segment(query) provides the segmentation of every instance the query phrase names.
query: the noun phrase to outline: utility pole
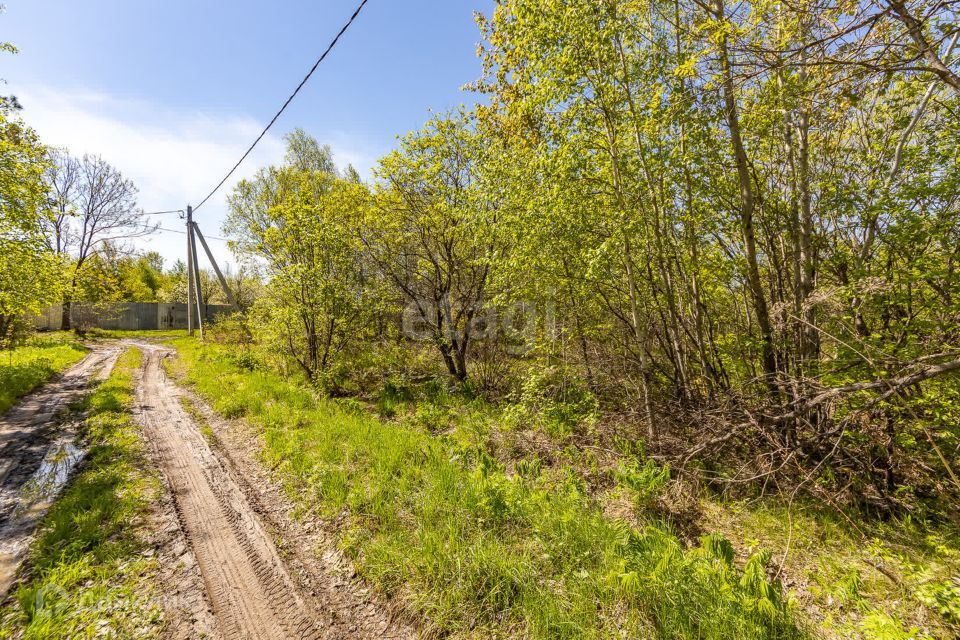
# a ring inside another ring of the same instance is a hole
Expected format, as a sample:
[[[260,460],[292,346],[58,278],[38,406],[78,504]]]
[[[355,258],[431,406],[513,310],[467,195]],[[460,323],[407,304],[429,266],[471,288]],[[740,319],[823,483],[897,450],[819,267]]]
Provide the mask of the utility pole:
[[[190,215],[189,230],[190,253],[192,257],[192,263],[191,267],[193,275],[194,284],[195,304],[197,323],[200,333],[200,338],[204,337],[205,306],[202,302],[203,298],[195,237],[194,233],[197,226],[192,221],[192,215]]]
[[[199,239],[204,250],[213,268],[221,286],[229,303],[235,310],[239,308],[232,293],[228,286],[222,273],[198,226],[194,222],[193,228],[196,235]]]
[[[205,239],[198,226],[193,220],[193,207],[188,205],[186,211],[187,237],[187,270],[188,288],[187,317],[188,335],[194,335],[194,326],[199,327],[201,339],[204,335],[204,321],[206,317],[206,305],[202,303],[203,297],[201,286],[199,265],[196,241],[198,236],[201,243],[229,303],[235,310],[239,308],[236,301]]]
[[[193,254],[192,231],[193,226],[192,217],[192,206],[188,205],[186,214],[187,218],[187,236],[186,240],[187,246],[187,286],[188,290],[187,311],[187,323],[188,335],[194,335],[194,328],[193,307],[195,295],[194,290],[193,267]]]

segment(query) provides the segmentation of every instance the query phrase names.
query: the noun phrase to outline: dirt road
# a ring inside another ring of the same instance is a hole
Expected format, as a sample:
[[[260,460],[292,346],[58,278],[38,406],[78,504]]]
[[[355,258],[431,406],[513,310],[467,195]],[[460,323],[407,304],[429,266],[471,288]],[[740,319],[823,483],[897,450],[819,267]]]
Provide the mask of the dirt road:
[[[168,622],[163,634],[168,639],[252,640],[413,638],[414,630],[396,622],[374,595],[354,578],[351,564],[343,560],[316,522],[292,518],[293,507],[256,459],[256,435],[249,432],[249,425],[219,419],[203,401],[169,381],[161,363],[173,350],[147,340],[125,340],[95,347],[87,357],[56,380],[27,397],[0,420],[0,595],[9,589],[38,522],[85,453],[77,448],[75,426],[64,420],[67,406],[83,397],[92,378],[106,379],[123,349],[134,346],[143,352],[142,365],[136,376],[134,414],[139,422],[153,462],[161,471],[168,489],[154,506],[146,530],[159,564],[157,597]],[[183,406],[185,395],[200,417],[196,419]],[[210,431],[201,431],[198,420]]]
[[[276,639],[325,637],[322,630],[300,598],[277,553],[272,541],[246,499],[232,473],[215,455],[194,421],[181,405],[175,385],[167,379],[161,365],[162,356],[169,351],[159,345],[139,344],[144,354],[142,377],[137,390],[137,399],[146,437],[154,449],[174,499],[178,515],[201,572],[208,596],[222,636],[227,639],[240,638]]]
[[[85,394],[92,378],[103,379],[109,375],[121,351],[121,346],[115,344],[97,346],[80,362],[70,368],[58,378],[27,396],[0,418],[0,595],[6,593],[23,558],[36,525],[68,478],[71,471],[84,454],[73,444],[76,434],[71,425],[63,423],[67,408]]]

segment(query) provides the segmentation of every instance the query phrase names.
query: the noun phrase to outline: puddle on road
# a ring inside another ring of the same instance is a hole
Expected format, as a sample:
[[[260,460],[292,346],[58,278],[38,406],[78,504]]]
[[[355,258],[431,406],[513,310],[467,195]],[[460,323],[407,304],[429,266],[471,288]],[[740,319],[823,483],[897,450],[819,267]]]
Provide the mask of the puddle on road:
[[[21,487],[18,496],[18,502],[11,517],[11,525],[24,514],[33,511],[39,506],[49,504],[57,495],[66,483],[72,471],[82,458],[86,451],[77,447],[70,441],[61,441],[53,444],[48,450],[38,469],[34,473]]]
[[[50,445],[38,469],[17,489],[16,505],[10,515],[0,528],[0,595],[9,589],[16,571],[26,552],[37,524],[69,479],[73,470],[82,459],[86,452],[75,445],[71,439],[61,439]]]

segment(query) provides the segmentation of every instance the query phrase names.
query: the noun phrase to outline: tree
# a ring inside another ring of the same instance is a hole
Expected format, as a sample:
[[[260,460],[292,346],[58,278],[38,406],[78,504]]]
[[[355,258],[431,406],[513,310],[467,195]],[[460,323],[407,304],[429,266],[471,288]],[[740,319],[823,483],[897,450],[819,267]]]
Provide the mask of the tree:
[[[937,375],[949,375],[956,352],[956,250],[950,247],[960,223],[956,182],[958,107],[949,52],[957,32],[953,9],[931,2],[725,4],[666,0],[573,3],[505,0],[483,21],[485,78],[475,86],[491,98],[480,111],[489,131],[520,161],[507,190],[514,204],[505,223],[517,245],[498,270],[517,294],[555,299],[561,337],[551,352],[568,362],[573,358],[628,411],[639,401],[651,437],[654,422],[698,425],[683,437],[705,441],[691,451],[744,449],[769,455],[741,468],[762,478],[781,461],[792,469],[798,454],[820,469],[831,456],[875,479],[875,465],[897,466],[897,443],[919,435],[924,442],[951,441],[950,420],[928,438],[921,418],[908,419],[903,395],[884,411],[886,449],[870,450],[874,435],[850,426],[878,401],[827,392],[824,388],[862,389],[865,382],[922,369],[927,359],[938,362]],[[829,435],[845,428],[860,434],[856,453],[828,448]],[[894,500],[885,476],[878,492]],[[950,471],[945,456],[927,462]],[[810,398],[829,398],[829,408]]]
[[[484,77],[473,86],[488,97],[476,110],[433,118],[380,161],[372,189],[351,172],[337,173],[329,153],[300,130],[289,136],[285,164],[265,169],[234,192],[228,226],[235,247],[264,266],[268,277],[258,308],[265,343],[277,345],[313,379],[358,336],[379,337],[397,314],[367,312],[372,290],[416,320],[453,378],[468,378],[478,330],[489,309],[531,304],[555,308],[555,330],[541,332],[522,364],[564,364],[564,370],[583,376],[606,407],[634,420],[652,448],[682,464],[703,455],[718,469],[736,465],[736,480],[793,474],[809,487],[858,487],[890,506],[903,499],[902,478],[920,479],[931,496],[943,487],[935,469],[954,479],[948,449],[957,440],[960,414],[936,388],[956,390],[960,304],[960,96],[954,89],[956,28],[953,8],[930,0],[737,4],[698,0],[501,0],[488,20],[482,17]],[[493,333],[500,351],[508,339]]]
[[[55,213],[46,229],[47,245],[70,262],[63,302],[62,329],[71,328],[71,303],[76,297],[78,284],[89,258],[109,243],[117,247],[118,242],[151,233],[155,228],[146,222],[136,207],[136,186],[115,168],[98,156],[85,155],[77,160],[62,152],[53,152],[51,160],[52,166],[47,176]]]
[[[39,313],[43,305],[51,302],[59,296],[60,264],[55,255],[45,248],[41,225],[48,215],[43,175],[46,164],[45,150],[34,132],[17,119],[11,119],[8,108],[0,107],[0,346],[9,347],[27,315]]]
[[[0,96],[0,110],[7,114],[20,110],[22,108],[16,96],[13,95]],[[18,53],[17,47],[11,43],[0,41],[0,53],[9,53],[14,54]],[[0,5],[0,12],[3,12],[4,8],[3,5]],[[6,83],[4,79],[0,78],[0,83]]]
[[[141,255],[129,255],[115,254],[111,256],[116,265],[117,276],[123,300],[138,302],[159,302],[159,294],[166,284],[166,277],[163,271],[163,259],[158,252],[147,252]]]
[[[234,247],[247,257],[264,260],[268,285],[252,310],[255,335],[294,362],[310,381],[336,386],[336,382],[323,377],[330,371],[333,361],[359,342],[363,335],[362,319],[372,305],[366,300],[356,238],[351,223],[367,192],[363,185],[343,180],[338,174],[328,147],[322,147],[302,131],[298,130],[286,137],[287,151],[283,165],[261,170],[253,180],[240,182],[230,198],[230,210],[225,227]]]
[[[399,291],[409,308],[426,327],[450,374],[461,381],[466,379],[474,322],[486,302],[491,270],[503,247],[497,226],[499,210],[484,188],[481,168],[485,153],[482,141],[468,118],[458,115],[446,118],[433,118],[422,131],[406,136],[399,150],[381,160],[378,175],[382,181],[362,230],[362,238],[370,256],[386,279]]]
[[[44,220],[45,235],[48,246],[55,254],[65,256],[74,239],[71,235],[71,221],[79,215],[76,209],[76,200],[78,193],[80,174],[80,162],[61,149],[51,148],[49,152],[49,163],[45,174],[51,202],[52,215]]]

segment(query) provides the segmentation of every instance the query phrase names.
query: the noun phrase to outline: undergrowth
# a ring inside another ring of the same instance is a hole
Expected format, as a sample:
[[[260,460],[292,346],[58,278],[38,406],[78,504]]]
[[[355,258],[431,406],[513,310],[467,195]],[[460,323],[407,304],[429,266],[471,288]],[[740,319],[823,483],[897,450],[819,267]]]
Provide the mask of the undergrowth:
[[[152,501],[162,488],[145,461],[142,442],[129,411],[133,399],[132,372],[139,367],[140,353],[131,349],[120,358],[111,376],[88,395],[81,408],[86,413],[81,436],[90,449],[78,472],[43,518],[23,568],[24,578],[14,597],[0,610],[0,638],[40,639],[109,637],[122,638],[150,638],[160,635],[161,613],[151,596],[152,583],[157,567],[142,533],[142,524]]]
[[[472,438],[436,432],[430,425],[438,419],[428,411],[409,420],[383,421],[355,401],[327,400],[304,386],[257,367],[242,366],[226,347],[179,339],[177,369],[223,416],[242,417],[263,431],[263,461],[279,475],[289,496],[302,507],[318,511],[336,524],[340,543],[366,579],[405,605],[417,617],[426,635],[480,638],[503,637],[560,638],[805,638],[779,585],[767,579],[768,554],[759,551],[738,566],[730,542],[718,535],[705,535],[694,548],[686,548],[668,527],[653,520],[636,527],[605,515],[571,467],[542,465],[534,458],[520,461],[509,470]],[[663,483],[663,475],[653,469],[624,470],[632,484]],[[642,503],[648,488],[625,486]],[[400,392],[380,409],[389,411],[403,400]]]
[[[0,413],[6,412],[19,398],[33,390],[84,357],[86,350],[72,335],[66,332],[58,332],[51,334],[39,334],[30,338],[26,344],[7,351],[0,351]]]
[[[793,595],[819,628],[819,636],[841,639],[898,640],[952,639],[960,636],[960,533],[954,528],[921,521],[908,516],[893,520],[850,519],[832,509],[799,500],[789,507],[774,499],[747,501],[708,501],[703,505],[706,524],[741,542],[744,548],[769,548],[784,565]]]

